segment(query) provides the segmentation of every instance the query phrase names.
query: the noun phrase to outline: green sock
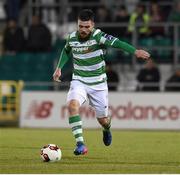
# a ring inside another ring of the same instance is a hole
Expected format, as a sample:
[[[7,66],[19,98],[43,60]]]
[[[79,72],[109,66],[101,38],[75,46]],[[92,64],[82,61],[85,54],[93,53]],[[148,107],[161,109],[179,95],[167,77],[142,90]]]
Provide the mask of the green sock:
[[[75,115],[77,116],[70,116],[69,119],[69,123],[72,129],[72,132],[75,138],[76,142],[84,142],[84,140],[82,134],[82,123],[81,119],[79,115]]]

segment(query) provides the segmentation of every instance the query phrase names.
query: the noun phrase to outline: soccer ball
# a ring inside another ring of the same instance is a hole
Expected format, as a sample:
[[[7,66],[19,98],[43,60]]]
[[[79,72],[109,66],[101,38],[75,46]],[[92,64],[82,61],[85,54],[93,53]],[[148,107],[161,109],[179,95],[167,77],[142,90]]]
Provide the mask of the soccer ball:
[[[45,145],[41,150],[41,157],[43,161],[48,162],[53,162],[61,160],[62,155],[61,150],[57,145],[53,144],[47,144],[49,145]]]

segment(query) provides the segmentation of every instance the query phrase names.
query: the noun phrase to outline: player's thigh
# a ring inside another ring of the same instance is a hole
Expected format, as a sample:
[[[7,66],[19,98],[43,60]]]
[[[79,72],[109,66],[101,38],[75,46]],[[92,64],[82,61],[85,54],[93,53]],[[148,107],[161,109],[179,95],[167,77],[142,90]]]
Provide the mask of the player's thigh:
[[[88,93],[89,100],[89,104],[95,109],[97,119],[98,118],[107,117],[108,115],[108,90],[106,89],[104,90],[94,90],[90,92],[92,93]]]
[[[86,91],[82,83],[81,83],[77,81],[72,81],[70,87],[70,88],[67,95],[67,102],[68,104],[71,100],[75,100],[79,102],[80,106],[86,101],[87,97]]]

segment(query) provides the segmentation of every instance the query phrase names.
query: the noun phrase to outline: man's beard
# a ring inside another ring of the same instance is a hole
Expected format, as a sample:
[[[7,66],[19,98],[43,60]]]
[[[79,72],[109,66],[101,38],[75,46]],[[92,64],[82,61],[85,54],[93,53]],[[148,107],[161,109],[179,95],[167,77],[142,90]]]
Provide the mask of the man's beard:
[[[88,38],[90,34],[91,33],[88,34],[84,32],[82,32],[81,34],[80,32],[80,37],[83,39]]]

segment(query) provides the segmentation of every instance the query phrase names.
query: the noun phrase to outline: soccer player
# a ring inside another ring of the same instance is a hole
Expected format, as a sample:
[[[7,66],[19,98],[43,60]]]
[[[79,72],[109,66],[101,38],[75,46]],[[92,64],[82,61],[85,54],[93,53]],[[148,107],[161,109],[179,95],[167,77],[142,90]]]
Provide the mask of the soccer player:
[[[69,123],[72,129],[72,132],[76,141],[76,147],[74,151],[74,155],[81,155],[87,153],[87,148],[84,143],[82,128],[82,123],[81,118],[79,114],[79,109],[82,104],[89,98],[89,103],[95,110],[97,119],[103,129],[103,141],[106,146],[110,145],[112,141],[112,136],[110,130],[111,124],[111,120],[108,116],[108,94],[107,79],[105,71],[104,49],[108,47],[118,48],[125,51],[135,55],[138,58],[149,59],[150,55],[149,53],[143,50],[139,50],[135,48],[131,45],[103,32],[102,30],[94,28],[94,13],[89,9],[84,9],[79,13],[78,20],[78,27],[77,31],[72,32],[68,37],[66,44],[61,53],[59,61],[56,69],[53,75],[53,79],[56,81],[60,81],[59,79],[61,75],[61,70],[64,65],[69,59],[73,59],[73,66],[74,68],[70,88],[67,97],[67,102],[69,113]]]

